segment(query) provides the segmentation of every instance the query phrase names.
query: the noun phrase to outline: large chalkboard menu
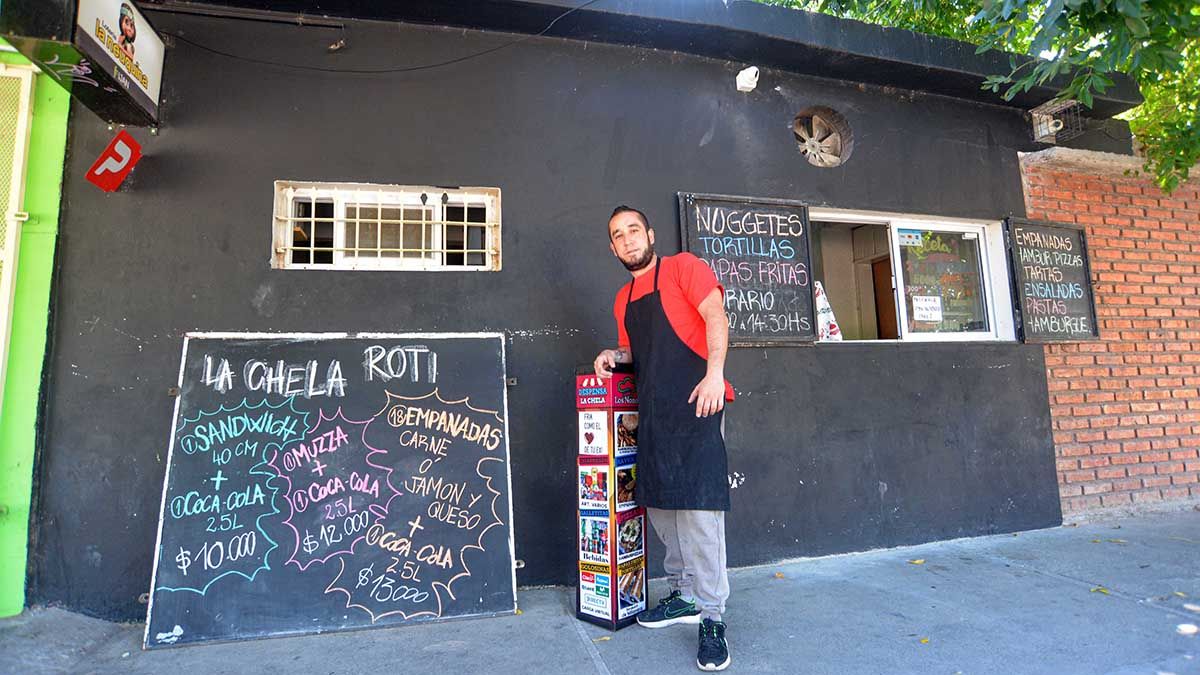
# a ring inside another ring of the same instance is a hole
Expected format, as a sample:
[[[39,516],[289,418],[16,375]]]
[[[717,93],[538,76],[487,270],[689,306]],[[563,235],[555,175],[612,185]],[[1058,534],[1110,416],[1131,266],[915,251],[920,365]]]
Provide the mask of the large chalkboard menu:
[[[1099,338],[1085,232],[1081,227],[1072,225],[1029,221],[1009,217],[1007,221],[1009,246],[1022,339],[1027,342],[1077,341]]]
[[[710,266],[725,289],[725,306],[730,325],[730,342],[736,345],[763,345],[814,342],[816,338],[807,208],[803,203],[785,200],[684,193],[678,194],[682,247],[703,260]]]
[[[185,339],[167,466],[145,638],[145,647],[324,631],[515,612],[515,595],[503,336],[497,334],[307,335],[198,334]]]

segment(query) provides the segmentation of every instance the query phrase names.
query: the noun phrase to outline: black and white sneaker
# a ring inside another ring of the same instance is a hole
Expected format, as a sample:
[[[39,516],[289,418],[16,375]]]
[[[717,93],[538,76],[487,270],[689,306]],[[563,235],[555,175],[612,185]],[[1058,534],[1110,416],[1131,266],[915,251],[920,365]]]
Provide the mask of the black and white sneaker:
[[[731,662],[727,642],[725,637],[726,623],[704,618],[699,629],[699,645],[697,659],[697,665],[701,671],[721,671],[727,668]]]
[[[683,599],[679,591],[675,590],[668,596],[660,600],[657,607],[641,612],[637,617],[637,622],[642,626],[649,628],[660,628],[677,624],[700,624],[700,611],[694,602],[690,602]]]

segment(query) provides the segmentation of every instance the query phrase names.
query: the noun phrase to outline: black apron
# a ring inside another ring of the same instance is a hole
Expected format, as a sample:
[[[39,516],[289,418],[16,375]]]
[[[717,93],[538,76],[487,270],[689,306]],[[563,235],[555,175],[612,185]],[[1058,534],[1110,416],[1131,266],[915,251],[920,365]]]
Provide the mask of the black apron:
[[[707,363],[677,336],[662,306],[658,283],[662,258],[655,264],[653,292],[632,302],[634,282],[630,284],[624,323],[630,341],[639,402],[636,500],[640,505],[664,509],[730,510],[726,449],[720,430],[723,411],[707,417],[695,417],[696,402],[687,403],[691,392],[707,373]]]

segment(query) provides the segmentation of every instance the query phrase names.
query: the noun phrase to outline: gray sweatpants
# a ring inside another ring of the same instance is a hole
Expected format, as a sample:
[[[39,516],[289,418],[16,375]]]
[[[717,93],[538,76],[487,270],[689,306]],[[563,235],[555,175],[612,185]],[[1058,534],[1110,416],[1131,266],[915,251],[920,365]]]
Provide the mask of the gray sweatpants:
[[[672,591],[679,590],[684,599],[694,599],[701,611],[700,617],[720,621],[730,592],[726,567],[725,516],[724,511],[694,510],[667,510],[648,507],[647,514],[655,531],[665,546],[664,567],[668,575],[669,586]]]

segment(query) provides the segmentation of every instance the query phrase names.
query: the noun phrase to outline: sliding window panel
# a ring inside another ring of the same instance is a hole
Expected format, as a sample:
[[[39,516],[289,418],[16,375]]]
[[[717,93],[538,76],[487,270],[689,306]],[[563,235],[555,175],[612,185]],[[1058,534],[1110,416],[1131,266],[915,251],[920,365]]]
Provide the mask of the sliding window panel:
[[[987,231],[983,226],[893,221],[891,229],[894,272],[897,286],[898,310],[903,339],[918,341],[940,341],[998,339],[990,285],[991,274],[987,249]]]

